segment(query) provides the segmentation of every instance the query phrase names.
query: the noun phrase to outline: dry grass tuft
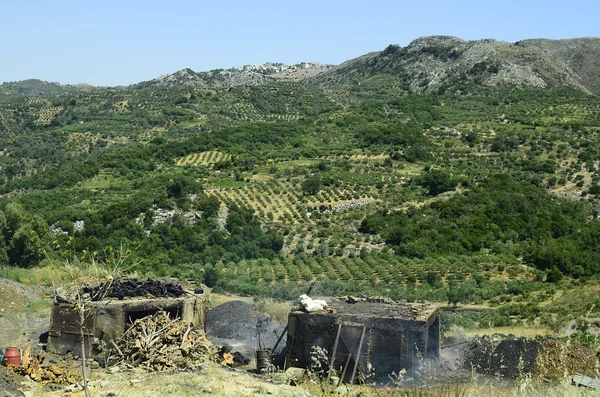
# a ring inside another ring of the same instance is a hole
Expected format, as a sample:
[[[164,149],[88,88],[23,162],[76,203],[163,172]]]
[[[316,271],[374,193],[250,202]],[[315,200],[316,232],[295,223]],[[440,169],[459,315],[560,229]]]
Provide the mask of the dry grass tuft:
[[[277,301],[271,298],[261,298],[255,300],[255,305],[259,311],[268,314],[275,321],[281,323],[286,323],[292,306],[290,302]]]

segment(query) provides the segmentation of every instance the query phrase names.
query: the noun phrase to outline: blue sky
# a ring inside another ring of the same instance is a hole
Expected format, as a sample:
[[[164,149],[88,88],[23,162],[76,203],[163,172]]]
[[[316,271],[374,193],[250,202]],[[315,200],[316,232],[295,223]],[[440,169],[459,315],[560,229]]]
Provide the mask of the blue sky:
[[[392,43],[404,46],[419,36],[440,34],[457,36],[468,40],[491,38],[513,42],[528,38],[568,38],[600,35],[600,0],[543,1],[538,0],[418,1],[348,0],[262,1],[258,0],[204,1],[103,0],[53,1],[4,0],[0,6],[0,46],[3,55],[0,61],[0,82],[37,78],[64,83],[87,83],[95,85],[125,85],[149,79],[187,67],[199,71],[270,61],[289,63],[312,61],[336,64],[368,52],[381,50]]]

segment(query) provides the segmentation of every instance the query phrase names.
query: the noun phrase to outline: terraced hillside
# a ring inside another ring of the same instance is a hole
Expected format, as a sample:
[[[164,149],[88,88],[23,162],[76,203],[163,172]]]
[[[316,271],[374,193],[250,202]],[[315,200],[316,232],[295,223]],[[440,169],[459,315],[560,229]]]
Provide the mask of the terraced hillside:
[[[121,249],[128,251],[126,268],[148,276],[177,276],[203,282],[218,290],[281,297],[291,297],[315,279],[321,294],[367,293],[400,299],[469,302],[502,307],[487,321],[500,324],[515,320],[538,324],[576,316],[548,303],[561,290],[594,283],[599,272],[600,210],[600,99],[584,92],[577,77],[568,70],[553,84],[544,73],[564,67],[554,61],[524,78],[545,84],[488,85],[502,70],[525,71],[519,46],[492,42],[469,43],[450,38],[417,40],[409,49],[393,48],[356,60],[304,82],[275,81],[264,84],[214,88],[193,85],[66,92],[53,96],[8,96],[0,102],[0,201],[1,269],[91,261],[107,262]],[[461,76],[460,66],[480,52],[504,58],[497,72],[485,68],[461,82],[460,89],[437,89]],[[409,57],[443,69],[447,80],[402,80]],[[600,304],[587,300],[580,311],[597,311]]]

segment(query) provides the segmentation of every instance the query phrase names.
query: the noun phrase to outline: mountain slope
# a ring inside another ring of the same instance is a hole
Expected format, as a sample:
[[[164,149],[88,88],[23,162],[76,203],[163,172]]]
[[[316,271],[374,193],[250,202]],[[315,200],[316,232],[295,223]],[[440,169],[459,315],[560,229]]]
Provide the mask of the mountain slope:
[[[50,96],[60,94],[65,92],[88,91],[95,87],[85,84],[70,85],[44,81],[37,79],[29,79],[16,82],[7,82],[0,84],[0,96]]]
[[[525,48],[533,48],[542,50],[562,60],[570,66],[580,77],[584,85],[594,94],[600,95],[600,38],[577,38],[573,39],[556,40],[544,39],[535,39],[525,40],[515,43]]]
[[[322,72],[332,68],[332,66],[318,63],[310,63],[304,62],[299,64],[287,65],[280,63],[268,63],[261,65],[248,65],[226,69],[228,70],[219,69],[203,72],[195,72],[189,68],[183,69],[172,74],[161,76],[155,79],[137,84],[132,87],[137,88],[187,86],[194,86],[208,88],[224,88],[245,85],[261,85],[279,80],[292,81],[297,81],[317,75]]]
[[[565,86],[589,93],[593,91],[585,85],[585,82],[570,65],[561,58],[533,46],[523,46],[489,39],[474,41],[466,41],[455,37],[445,36],[431,36],[416,39],[406,47],[391,45],[381,52],[371,53],[349,61],[330,71],[320,74],[311,80],[322,86],[354,82],[356,83],[378,76],[390,78],[403,89],[418,92],[464,91],[478,85],[518,85],[541,88],[557,86]]]
[[[405,91],[442,93],[447,92],[469,92],[478,87],[508,85],[538,88],[567,87],[589,94],[600,95],[600,38],[582,38],[562,40],[534,39],[520,41],[514,44],[490,39],[467,41],[451,36],[426,36],[415,40],[405,47],[391,45],[382,51],[369,53],[335,66],[311,62],[295,64],[269,63],[198,72],[188,68],[147,81],[129,86],[134,89],[151,88],[194,87],[214,89],[241,86],[256,86],[281,81],[308,81],[323,87],[352,83],[358,83],[377,88],[400,88]],[[0,97],[15,96],[46,96],[69,92],[94,89],[86,85],[64,85],[32,79],[0,84]]]

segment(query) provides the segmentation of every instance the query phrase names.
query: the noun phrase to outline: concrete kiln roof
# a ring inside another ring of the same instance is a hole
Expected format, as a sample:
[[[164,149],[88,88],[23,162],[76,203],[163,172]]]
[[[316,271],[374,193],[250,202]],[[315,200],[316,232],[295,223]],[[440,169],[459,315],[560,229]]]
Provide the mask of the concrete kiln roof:
[[[328,302],[329,308],[334,314],[341,315],[350,315],[368,318],[391,318],[404,320],[419,321],[427,322],[428,319],[437,312],[438,308],[436,305],[412,303],[401,303],[389,301],[383,302],[376,302],[365,300],[360,300],[352,302],[354,300],[340,299]],[[310,313],[312,314],[328,314],[328,310],[321,312]]]

